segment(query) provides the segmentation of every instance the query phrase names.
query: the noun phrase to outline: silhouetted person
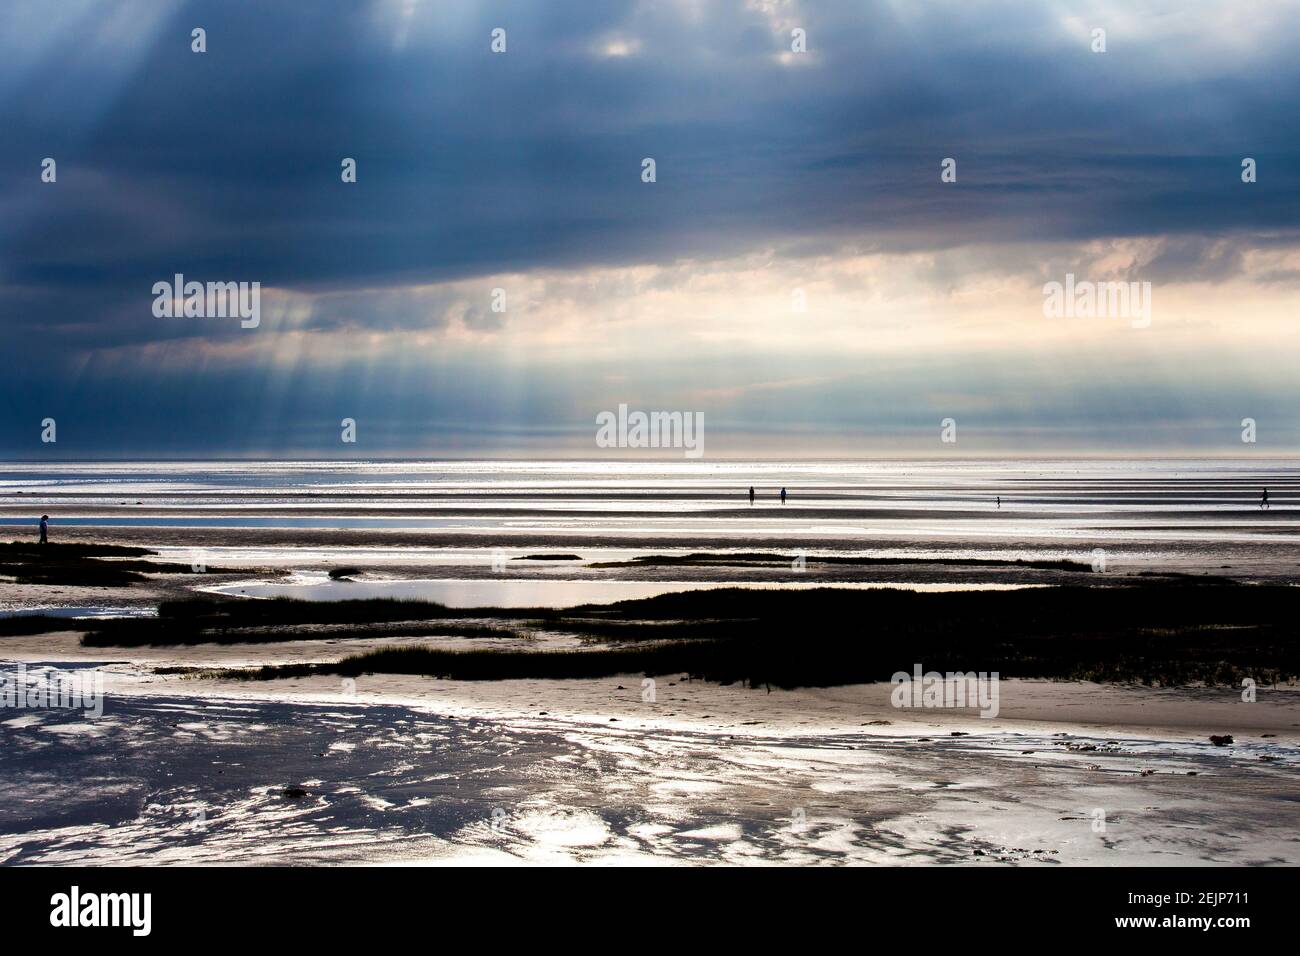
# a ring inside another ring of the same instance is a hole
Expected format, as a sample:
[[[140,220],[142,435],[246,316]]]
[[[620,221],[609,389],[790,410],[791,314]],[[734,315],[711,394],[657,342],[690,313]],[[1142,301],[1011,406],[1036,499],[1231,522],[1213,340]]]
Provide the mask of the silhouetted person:
[[[1263,491],[1260,504],[1260,508],[1265,510],[1269,509],[1269,497],[1266,487]]]
[[[1000,496],[997,496],[997,509],[1000,510]]]
[[[40,520],[39,533],[39,543],[42,544],[48,543],[48,515],[42,515]]]
[[[783,487],[780,492],[780,498],[783,505],[786,503],[787,493],[785,488]]]
[[[752,486],[749,489],[749,501],[752,507],[754,503],[755,497],[755,492]]]

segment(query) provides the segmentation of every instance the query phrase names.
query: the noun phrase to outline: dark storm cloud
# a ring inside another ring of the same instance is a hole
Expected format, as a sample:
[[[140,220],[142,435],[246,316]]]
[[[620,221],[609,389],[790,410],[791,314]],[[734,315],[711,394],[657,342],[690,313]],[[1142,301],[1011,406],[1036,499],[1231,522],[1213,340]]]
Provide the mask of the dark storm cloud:
[[[686,6],[621,3],[447,4],[360,3],[132,5],[169,11],[138,34],[123,33],[107,48],[91,39],[111,4],[87,5],[42,52],[0,66],[5,73],[3,274],[10,284],[136,289],[173,272],[255,278],[269,285],[309,288],[434,281],[492,271],[728,254],[757,244],[870,236],[903,246],[1010,239],[1293,228],[1297,211],[1296,115],[1288,93],[1300,78],[1292,55],[1224,51],[1202,75],[1194,63],[1171,80],[1148,61],[1159,39],[1111,27],[1109,53],[1097,55],[1063,29],[1055,5],[974,4],[946,18],[884,3],[775,5],[775,18],[740,3],[701,4],[698,18],[679,14]],[[788,21],[809,30],[808,61],[784,66],[776,57],[789,43]],[[1244,193],[1235,168],[1246,152],[1261,160],[1261,183]],[[938,161],[958,157],[960,189],[937,190]],[[48,154],[61,162],[56,188],[38,183],[36,163]],[[639,43],[631,57],[597,55],[612,36]],[[346,188],[338,180],[342,156],[358,159],[361,182]],[[2,49],[24,44],[21,18],[12,10]],[[656,186],[639,183],[639,161],[648,154],[659,162]],[[488,53],[489,30],[508,28],[509,53]],[[209,52],[190,53],[189,29],[207,29]]]
[[[63,362],[100,373],[100,350],[185,337],[192,328],[151,317],[152,283],[172,277],[246,281],[321,296],[304,330],[441,328],[453,314],[469,328],[490,333],[501,325],[479,306],[407,294],[405,287],[507,272],[725,257],[767,247],[807,256],[850,247],[891,250],[1148,235],[1173,237],[1153,266],[1161,278],[1225,279],[1241,266],[1237,239],[1262,242],[1293,238],[1300,215],[1300,126],[1292,97],[1300,79],[1300,7],[1266,3],[1221,22],[1220,5],[1123,4],[1108,23],[1103,6],[1041,3],[855,3],[416,2],[18,2],[0,8],[0,335],[10,386],[40,390]],[[172,396],[180,410],[254,399],[261,387],[254,373],[205,386],[198,368],[187,382],[153,380],[143,413]],[[115,387],[91,375],[60,396],[102,396]],[[1089,52],[1087,28],[1109,25],[1107,54]],[[1246,154],[1259,160],[1260,182],[1243,187],[1238,164]],[[794,24],[807,30],[809,53],[785,58]],[[940,159],[958,158],[958,185],[939,185]],[[40,183],[39,161],[57,158],[58,184]],[[340,183],[342,157],[358,160],[359,183]],[[489,32],[507,28],[508,53],[489,53]],[[656,158],[658,183],[640,183],[640,160]],[[208,53],[191,53],[190,30],[206,29]]]

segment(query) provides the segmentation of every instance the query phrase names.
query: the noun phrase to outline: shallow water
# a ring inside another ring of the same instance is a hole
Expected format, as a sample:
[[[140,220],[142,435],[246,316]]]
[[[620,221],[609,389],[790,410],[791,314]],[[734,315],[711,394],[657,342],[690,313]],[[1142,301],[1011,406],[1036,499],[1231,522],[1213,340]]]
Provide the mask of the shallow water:
[[[82,619],[92,619],[126,617],[150,617],[158,615],[156,609],[151,607],[74,606],[42,606],[36,605],[14,609],[0,609],[0,618],[6,618],[38,615],[61,618]]]
[[[434,546],[471,547],[478,541],[546,550],[633,547],[643,553],[690,541],[690,548],[802,548],[893,555],[909,549],[937,556],[1083,560],[1102,548],[1115,565],[1134,571],[1170,569],[1295,580],[1300,564],[1300,460],[1262,459],[982,460],[640,462],[636,461],[461,461],[11,463],[0,467],[0,522],[34,535],[37,516],[49,512],[54,541],[62,529],[95,529],[100,538],[176,546],[189,537],[207,547],[275,544],[386,547],[403,537],[435,562]],[[789,491],[788,505],[779,501],[780,488]],[[1259,507],[1267,487],[1271,508]]]
[[[1096,752],[1070,752],[1046,732],[990,733],[953,737],[848,733],[774,736],[554,720],[452,719],[432,696],[416,708],[358,701],[305,702],[110,693],[98,720],[72,709],[11,710],[0,722],[0,865],[421,863],[426,862],[880,864],[1117,864],[1296,863],[1295,812],[1286,765],[1297,758],[1295,746],[1272,741],[1232,748],[1140,737],[1074,736],[1070,743],[1096,746]],[[1092,830],[1091,807],[1106,807],[1112,827],[1103,837]]]
[[[249,582],[204,589],[210,592],[258,598],[284,597],[311,600],[346,600],[384,598],[427,600],[456,608],[483,607],[537,607],[558,608],[647,598],[667,593],[723,587],[802,589],[818,587],[867,588],[883,587],[934,591],[1015,589],[1023,585],[973,584],[905,584],[881,582],[856,582],[843,584],[793,583],[788,582],[767,584],[706,581],[608,581],[586,580],[445,580],[329,581],[299,584]]]

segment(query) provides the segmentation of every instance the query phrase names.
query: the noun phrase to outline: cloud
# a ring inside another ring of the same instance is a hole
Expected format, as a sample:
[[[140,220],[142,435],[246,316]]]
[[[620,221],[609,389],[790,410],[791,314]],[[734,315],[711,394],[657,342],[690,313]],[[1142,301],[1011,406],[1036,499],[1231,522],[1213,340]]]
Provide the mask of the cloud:
[[[917,377],[888,377],[900,394],[914,394],[947,355],[975,387],[997,353],[1048,368],[1135,347],[1098,327],[1044,327],[1040,286],[1067,273],[1155,282],[1159,343],[1207,369],[1230,354],[1243,402],[1292,352],[1280,335],[1300,270],[1300,125],[1289,93],[1300,82],[1300,9],[1283,1],[1256,4],[1248,17],[1220,4],[1146,0],[1054,5],[989,0],[953,5],[767,2],[443,3],[326,0],[308,5],[148,2],[47,4],[17,0],[0,9],[0,342],[7,400],[26,409],[77,398],[89,422],[133,388],[217,443],[228,441],[194,391],[214,392],[251,422],[270,406],[286,419],[254,442],[288,441],[317,413],[305,395],[365,403],[395,421],[422,402],[434,374],[446,429],[533,427],[584,419],[608,375],[665,400],[708,387],[738,397],[832,388],[837,361],[886,362]],[[236,327],[152,318],[151,285],[178,272],[199,280],[260,281],[266,296],[265,325],[251,338]],[[1122,362],[1128,379],[1108,379],[1109,394],[1149,396],[1151,368]],[[776,422],[773,427],[814,429],[839,411],[822,400]],[[39,159],[58,159],[58,183],[40,182]],[[1241,157],[1258,160],[1259,182],[1240,182]],[[190,29],[207,29],[208,53],[190,52]],[[507,29],[508,53],[491,53],[490,30]],[[942,158],[957,159],[957,183],[939,182]],[[1089,52],[1094,27],[1107,29],[1107,53]],[[508,311],[491,311],[491,288],[508,289]],[[1194,405],[1191,390],[1169,378],[1160,387]],[[643,157],[656,158],[658,182],[640,182]],[[358,182],[340,181],[342,158],[357,160]],[[806,30],[808,54],[791,52],[793,28]],[[793,289],[807,293],[809,312],[791,315]],[[1255,359],[1235,349],[1284,342]],[[1081,404],[1101,416],[1110,398]]]

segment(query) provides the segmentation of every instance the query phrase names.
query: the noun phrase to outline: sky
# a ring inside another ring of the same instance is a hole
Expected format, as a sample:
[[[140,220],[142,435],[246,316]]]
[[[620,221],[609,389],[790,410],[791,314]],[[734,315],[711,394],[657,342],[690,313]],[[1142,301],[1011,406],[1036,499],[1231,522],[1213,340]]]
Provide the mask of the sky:
[[[6,0],[0,15],[0,456],[10,459],[126,457],[585,457],[674,453],[596,447],[596,416],[622,406],[703,415],[704,457],[1058,454],[1278,456],[1300,452],[1300,57],[1300,3],[852,0],[587,0],[60,1]],[[181,273],[187,281],[260,283],[257,327],[227,316],[156,316],[154,284]],[[1146,290],[1146,314],[1046,315],[1044,286],[1068,281]],[[343,160],[356,160],[356,182],[343,182]]]

